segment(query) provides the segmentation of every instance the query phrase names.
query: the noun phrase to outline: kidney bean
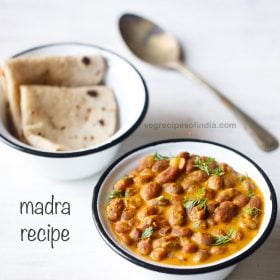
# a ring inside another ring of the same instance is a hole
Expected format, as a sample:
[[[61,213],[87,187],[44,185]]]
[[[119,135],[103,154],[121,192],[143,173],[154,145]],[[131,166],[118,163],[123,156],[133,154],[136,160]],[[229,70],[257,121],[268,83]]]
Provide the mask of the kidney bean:
[[[131,227],[126,222],[122,221],[119,221],[115,223],[115,231],[118,233],[126,233],[130,231],[131,229]]]
[[[156,173],[160,172],[166,169],[169,165],[169,161],[167,160],[163,160],[165,159],[156,161],[152,167],[152,171]]]
[[[132,241],[130,237],[125,234],[119,234],[118,236],[121,242],[126,245],[128,246],[132,244]]]
[[[176,205],[172,205],[169,210],[168,220],[170,225],[173,226],[178,225],[180,226],[184,224],[186,212],[185,214],[185,208],[180,204],[174,204]]]
[[[156,229],[159,225],[159,219],[161,218],[156,215],[151,215],[153,216],[148,216],[144,218],[142,222],[139,224],[138,228],[142,230],[143,230],[148,227],[151,226]]]
[[[147,216],[154,215],[158,214],[159,210],[160,209],[156,206],[149,206],[145,208],[144,211],[144,216]]]
[[[143,199],[146,200],[146,201],[159,196],[161,193],[162,189],[161,185],[155,182],[151,182],[141,187],[140,193]]]
[[[225,246],[215,246],[210,248],[210,253],[214,255],[220,255],[225,253],[227,249]]]
[[[183,189],[181,185],[177,183],[167,183],[163,185],[165,192],[172,194],[178,194],[182,193]]]
[[[156,180],[157,180],[158,183],[163,183],[174,182],[177,178],[179,176],[179,172],[180,172],[179,168],[175,166],[170,166],[164,171],[158,175]]]
[[[172,235],[174,235],[180,237],[191,237],[193,233],[192,230],[186,227],[174,226],[172,229]]]
[[[180,243],[178,238],[173,236],[169,236],[165,237],[162,237],[158,239],[154,240],[153,244],[153,248],[163,248],[168,250],[178,248],[176,247],[180,247]]]
[[[234,187],[235,183],[236,185],[237,179],[230,174],[226,174],[223,176],[224,186],[226,188],[230,188]]]
[[[254,191],[255,187],[256,186],[252,183],[250,179],[245,179],[242,183],[243,188],[248,192],[250,192]]]
[[[172,228],[169,226],[165,226],[159,229],[159,235],[162,236],[166,236],[171,233]]]
[[[134,218],[136,214],[136,210],[133,208],[126,208],[122,213],[121,218],[126,221],[127,221],[133,218],[133,216]]]
[[[184,170],[186,166],[186,160],[184,158],[174,157],[176,158],[172,158],[170,161],[170,166],[175,166],[179,168],[179,170]]]
[[[162,260],[163,259],[167,256],[168,252],[165,248],[158,248],[154,249],[151,253],[151,255],[150,255],[153,260],[158,261]]]
[[[235,215],[236,213],[236,207],[234,203],[230,201],[224,201],[215,209],[214,214],[214,220],[217,222],[221,222],[225,223],[230,222]]]
[[[235,204],[239,207],[241,208],[245,206],[249,201],[249,199],[246,195],[242,194],[237,195],[235,198],[234,196],[233,203]]]
[[[136,226],[138,223],[138,219],[135,217],[131,219],[128,221],[128,224],[132,227]]]
[[[154,173],[149,169],[145,168],[147,169],[143,169],[138,176],[134,178],[135,183],[140,185],[151,181],[154,177]]]
[[[131,239],[135,241],[139,240],[142,234],[142,231],[141,230],[137,228],[133,228],[130,233],[129,235]]]
[[[258,225],[257,221],[252,219],[248,217],[244,218],[242,223],[240,224],[241,228],[246,229],[246,228],[251,230],[255,230],[256,229]]]
[[[216,194],[214,190],[210,189],[207,188],[206,190],[205,188],[205,192],[204,197],[208,198],[210,200],[214,198]]]
[[[137,169],[142,170],[146,168],[152,168],[153,164],[155,163],[155,159],[154,155],[150,155],[145,157],[140,161],[139,166],[139,168]]]
[[[207,233],[197,232],[193,234],[192,239],[194,241],[199,245],[202,246],[209,246],[213,243],[212,242],[213,239],[211,235]]]
[[[189,219],[192,221],[198,221],[202,220],[206,218],[206,211],[199,206],[196,206],[191,209],[187,211]]]
[[[195,167],[194,166],[196,158],[196,156],[191,156],[188,160],[186,166],[186,172],[189,173],[195,170],[197,168]]]
[[[221,189],[222,189],[223,185],[223,178],[221,176],[213,175],[214,176],[210,176],[207,182],[207,186],[211,189],[215,191],[217,191]]]
[[[192,172],[187,176],[191,179],[196,182],[201,183],[202,183],[208,179],[209,175],[205,172],[200,170],[197,170]]]
[[[106,208],[107,216],[109,220],[115,222],[119,220],[121,216],[123,210],[125,206],[123,200],[121,199],[116,198],[116,199],[111,200]]]
[[[249,203],[249,207],[253,207],[259,209],[261,208],[261,200],[258,196],[254,196],[250,199]]]
[[[236,196],[240,194],[240,192],[234,188],[230,188],[223,190],[218,193],[216,197],[216,201],[220,202],[229,201],[231,200]]]
[[[193,257],[194,262],[198,263],[203,261],[207,259],[209,256],[209,254],[207,250],[203,250],[201,248],[198,252],[197,251]]]
[[[225,163],[219,163],[219,166],[222,171],[226,172],[228,167],[229,166]]]
[[[209,203],[208,201],[207,207],[207,211],[209,214],[213,214],[215,210],[219,204],[219,203],[214,201],[210,201]]]
[[[149,239],[150,238],[141,240],[137,243],[137,247],[138,251],[140,254],[145,256],[146,255],[150,254],[152,250],[153,249],[151,240]]]
[[[186,160],[188,160],[190,158],[190,154],[187,152],[180,152],[177,157],[184,158]]]
[[[129,186],[133,184],[133,179],[129,177],[126,177],[121,179],[114,185],[114,189],[116,190],[125,191]]]
[[[198,246],[195,244],[190,242],[186,244],[182,247],[182,251],[186,253],[194,253],[198,251]]]

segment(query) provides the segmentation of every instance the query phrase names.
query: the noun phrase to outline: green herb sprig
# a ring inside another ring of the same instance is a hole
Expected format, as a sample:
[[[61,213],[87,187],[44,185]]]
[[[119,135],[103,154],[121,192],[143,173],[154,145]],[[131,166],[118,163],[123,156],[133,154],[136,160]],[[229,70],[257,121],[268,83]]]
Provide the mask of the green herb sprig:
[[[231,228],[226,235],[216,236],[213,237],[213,240],[211,245],[214,246],[219,246],[224,245],[230,242],[232,238],[234,233],[235,233],[235,230]]]
[[[247,195],[248,198],[252,198],[255,194],[253,190],[249,189]]]
[[[205,210],[207,206],[208,202],[208,198],[194,198],[196,199],[185,198],[183,204],[184,202],[184,206],[186,209],[190,209],[190,210],[194,208],[195,206],[199,206],[200,208]]]
[[[219,166],[211,170],[210,171],[210,175],[212,175],[221,176],[225,174],[225,173]]]
[[[155,160],[166,160],[171,158],[167,156],[164,156],[160,154],[159,154],[157,151],[154,155]]]
[[[256,218],[262,211],[261,209],[254,207],[248,207],[246,210],[248,214],[254,218]]]
[[[148,227],[142,232],[141,239],[145,239],[151,237],[154,231],[153,227],[151,226],[149,227]]]
[[[185,197],[183,201],[184,206],[185,208],[190,210],[196,206],[198,206],[202,209],[206,210],[206,209],[208,202],[208,198],[205,197],[206,189],[202,187],[197,191],[196,198],[191,198]]]
[[[170,202],[170,198],[167,197],[163,195],[160,196],[156,198],[157,204],[161,206],[165,206],[169,204]]]
[[[215,159],[211,157],[209,157],[205,159],[203,159],[199,157],[198,156],[195,160],[194,164],[193,166],[200,169],[201,170],[205,172],[209,175],[214,175],[221,176],[225,174],[225,173],[219,166],[213,169],[212,170],[210,166],[215,160]]]
[[[114,189],[116,190],[112,190],[109,195],[109,199],[121,198],[125,196],[125,192],[120,190]]]

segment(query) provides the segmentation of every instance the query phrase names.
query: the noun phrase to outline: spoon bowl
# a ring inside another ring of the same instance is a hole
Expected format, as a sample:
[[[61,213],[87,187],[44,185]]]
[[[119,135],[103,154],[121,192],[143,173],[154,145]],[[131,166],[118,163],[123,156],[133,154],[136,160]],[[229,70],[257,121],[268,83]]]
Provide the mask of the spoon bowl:
[[[167,33],[161,28],[157,25],[149,20],[143,18],[139,16],[131,14],[124,14],[119,21],[119,26],[121,34],[124,40],[133,53],[139,58],[144,61],[151,64],[162,67],[167,67],[176,62],[181,61],[182,55],[182,49],[177,39],[172,35]]]

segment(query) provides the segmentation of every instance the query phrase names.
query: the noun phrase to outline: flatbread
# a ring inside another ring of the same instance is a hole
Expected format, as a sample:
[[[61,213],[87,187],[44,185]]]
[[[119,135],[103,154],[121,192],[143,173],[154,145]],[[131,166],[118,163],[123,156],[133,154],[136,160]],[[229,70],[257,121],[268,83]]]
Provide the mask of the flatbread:
[[[117,123],[117,106],[113,92],[109,87],[103,86],[75,87],[31,86],[20,86],[21,104],[23,134],[27,142],[31,145],[42,150],[54,152],[59,151],[75,150],[85,148],[96,145],[106,140],[115,132]]]
[[[98,85],[103,81],[106,69],[106,64],[104,59],[102,56],[93,55],[89,56],[72,56],[24,57],[10,59],[4,62],[2,70],[4,75],[6,94],[9,102],[12,119],[13,124],[17,132],[19,138],[22,138],[20,103],[19,86],[22,85],[44,85],[67,86],[81,86]]]

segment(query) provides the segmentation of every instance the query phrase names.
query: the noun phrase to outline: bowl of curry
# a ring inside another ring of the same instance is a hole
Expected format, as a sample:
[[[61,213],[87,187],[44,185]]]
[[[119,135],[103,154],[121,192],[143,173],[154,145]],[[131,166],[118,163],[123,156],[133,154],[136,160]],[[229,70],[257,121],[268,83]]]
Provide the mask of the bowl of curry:
[[[259,166],[247,157],[239,152],[223,145],[207,141],[184,139],[174,139],[149,144],[133,150],[114,162],[103,174],[95,188],[92,203],[94,220],[99,232],[107,244],[122,257],[155,273],[163,272],[165,275],[184,274],[186,279],[224,279],[234,268],[237,263],[254,252],[265,240],[271,231],[275,222],[277,210],[275,192],[271,183],[266,175]]]

